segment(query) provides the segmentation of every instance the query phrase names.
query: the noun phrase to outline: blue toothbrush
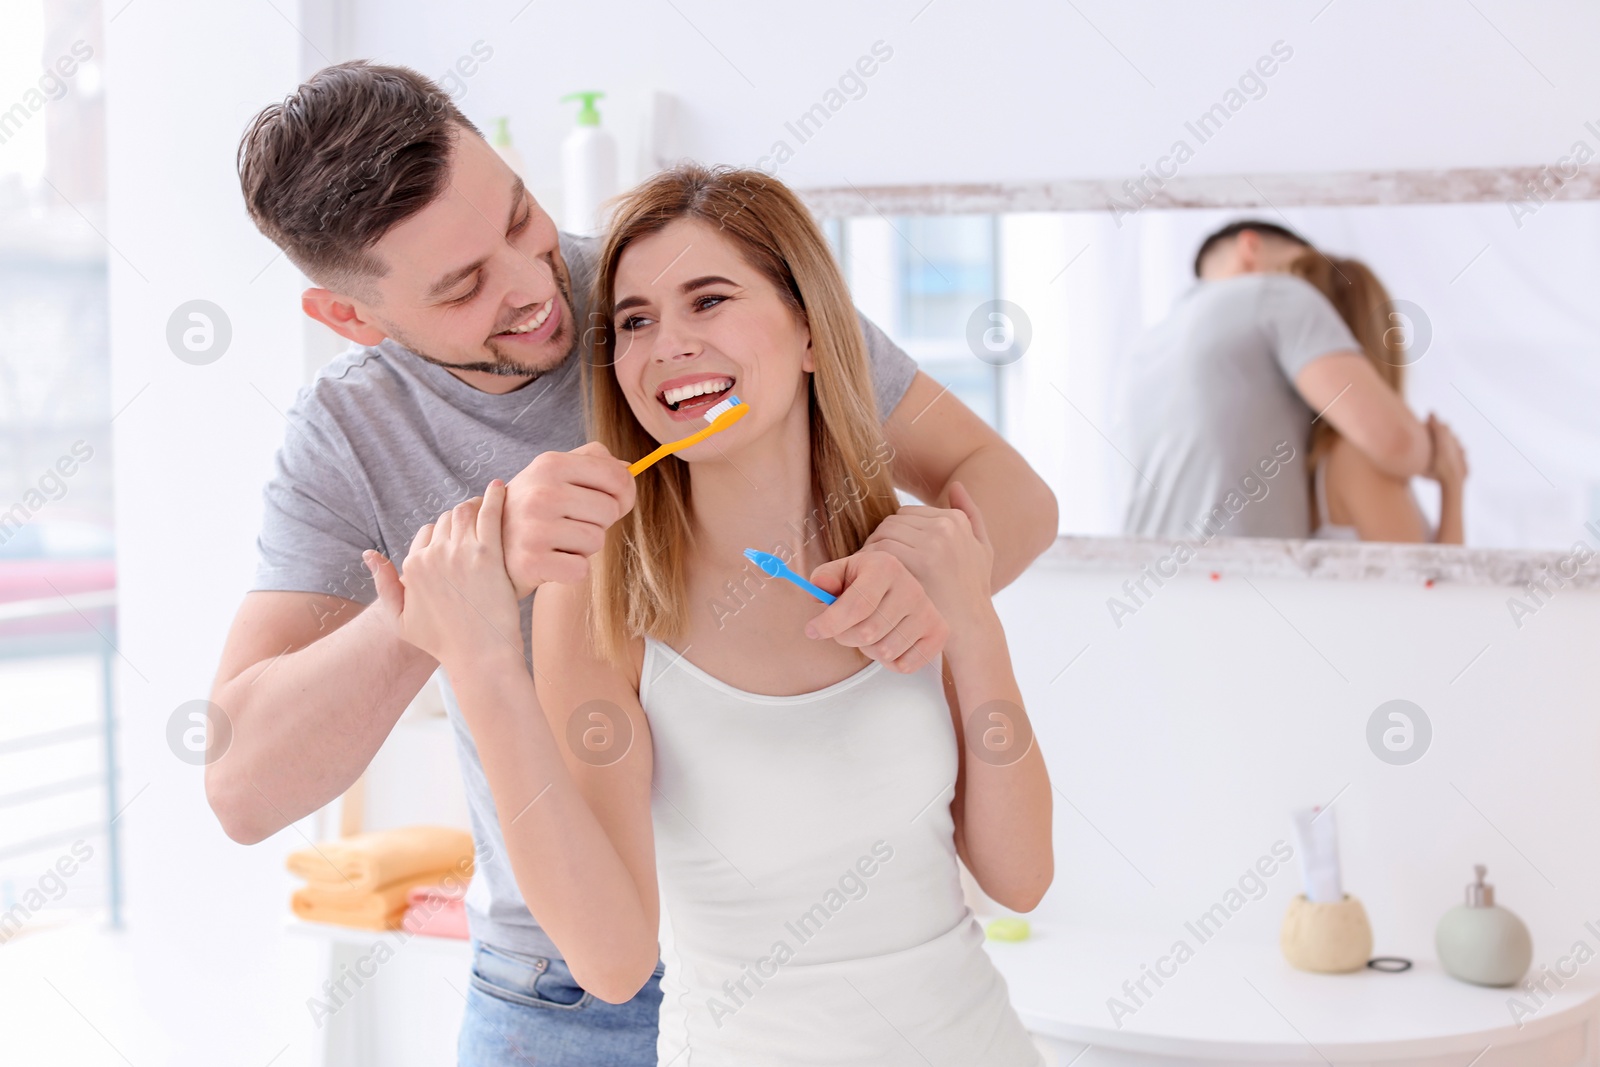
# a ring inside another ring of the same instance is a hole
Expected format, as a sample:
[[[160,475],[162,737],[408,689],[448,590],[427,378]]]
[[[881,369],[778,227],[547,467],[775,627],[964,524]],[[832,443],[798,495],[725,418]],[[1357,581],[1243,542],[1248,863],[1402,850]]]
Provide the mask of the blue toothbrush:
[[[745,557],[756,564],[769,576],[787,580],[825,604],[835,603],[836,597],[810,582],[793,571],[778,557],[772,554],[754,549],[745,549],[743,553]]]

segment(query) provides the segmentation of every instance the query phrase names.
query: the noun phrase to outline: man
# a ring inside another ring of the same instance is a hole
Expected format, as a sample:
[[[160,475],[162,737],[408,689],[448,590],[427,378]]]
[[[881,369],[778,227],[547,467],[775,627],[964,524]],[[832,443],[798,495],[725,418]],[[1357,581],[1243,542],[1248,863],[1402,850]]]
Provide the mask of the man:
[[[256,223],[314,283],[302,296],[306,313],[355,343],[300,392],[267,490],[258,572],[229,633],[212,694],[232,729],[231,745],[206,771],[207,797],[228,835],[245,844],[259,841],[338,797],[357,778],[437,663],[393,634],[361,557],[370,548],[400,565],[416,530],[501,477],[509,481],[504,532],[508,569],[522,604],[525,643],[534,591],[543,581],[579,581],[609,526],[633,505],[633,484],[624,460],[583,439],[579,370],[598,243],[560,233],[512,172],[434,83],[405,68],[353,63],[327,68],[253,121],[241,143],[238,163],[245,200]],[[460,1052],[466,1064],[535,1061],[542,1065],[653,1064],[660,990],[654,979],[628,1004],[612,1006],[583,993],[516,891],[483,769],[446,678],[442,678],[480,857],[466,902],[476,953]],[[1055,498],[1012,449],[930,380],[874,326],[863,321],[896,484],[928,501],[942,500],[954,479],[969,487],[995,533],[994,587],[1009,583],[1056,535]],[[814,621],[820,638],[838,640],[898,669],[912,669],[937,654],[947,630],[919,583],[890,552],[867,548],[836,567],[845,589],[836,603]]]
[[[1430,466],[1430,432],[1378,374],[1335,309],[1315,287],[1285,271],[1290,262],[1312,247],[1296,233],[1273,223],[1246,220],[1227,225],[1204,240],[1193,264],[1198,282],[1180,298],[1170,315],[1142,338],[1134,350],[1121,433],[1134,474],[1123,530],[1130,535],[1208,540],[1214,536],[1305,538],[1311,533],[1309,475],[1305,461],[1313,420],[1322,417],[1384,472],[1399,479],[1420,475]]]

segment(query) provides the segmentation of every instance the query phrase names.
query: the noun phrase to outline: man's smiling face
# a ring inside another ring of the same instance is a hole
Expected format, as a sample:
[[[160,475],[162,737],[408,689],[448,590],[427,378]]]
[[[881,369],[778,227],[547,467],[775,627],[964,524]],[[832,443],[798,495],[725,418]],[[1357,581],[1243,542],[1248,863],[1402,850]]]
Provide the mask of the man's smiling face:
[[[450,369],[470,384],[495,394],[510,391],[564,363],[576,337],[569,273],[561,256],[557,228],[517,177],[481,137],[465,129],[457,132],[447,186],[429,205],[394,226],[369,250],[388,270],[370,283],[370,300],[347,296],[359,317],[425,359]]]

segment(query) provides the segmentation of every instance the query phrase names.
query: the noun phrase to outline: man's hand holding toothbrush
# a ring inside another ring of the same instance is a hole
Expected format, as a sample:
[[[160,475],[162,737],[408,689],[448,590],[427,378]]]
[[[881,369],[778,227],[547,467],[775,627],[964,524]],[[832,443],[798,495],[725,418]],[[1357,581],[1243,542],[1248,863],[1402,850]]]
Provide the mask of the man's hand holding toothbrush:
[[[630,464],[612,457],[603,444],[593,441],[569,452],[547,452],[538,456],[506,486],[504,541],[505,563],[519,601],[545,581],[576,583],[588,574],[588,558],[602,548],[607,529],[635,506],[635,476],[679,450],[735,424],[750,411],[737,396],[731,396],[702,413],[706,426],[680,440],[663,444],[651,454]]]
[[[632,509],[635,501],[635,483],[626,462],[612,456],[600,442],[590,442],[569,452],[543,452],[506,484],[503,536],[506,569],[519,601],[545,581],[576,583],[586,578],[590,556],[602,549],[607,529]]]

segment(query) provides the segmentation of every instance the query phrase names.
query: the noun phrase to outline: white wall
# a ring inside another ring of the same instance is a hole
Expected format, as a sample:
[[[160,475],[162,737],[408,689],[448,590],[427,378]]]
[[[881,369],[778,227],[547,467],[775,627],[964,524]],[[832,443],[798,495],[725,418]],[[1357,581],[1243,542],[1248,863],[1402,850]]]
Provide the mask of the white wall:
[[[480,39],[495,53],[465,84],[462,108],[477,122],[508,114],[539,189],[555,191],[559,140],[571,126],[573,109],[556,98],[575,89],[599,88],[614,95],[602,110],[624,137],[624,158],[631,158],[633,129],[647,91],[672,91],[686,106],[681,151],[707,161],[753,164],[784,139],[796,153],[779,175],[798,186],[1133,176],[1185,137],[1196,150],[1185,174],[1552,163],[1568,151],[1594,110],[1600,75],[1588,52],[1600,29],[1600,10],[1577,2],[1316,0],[1187,4],[1047,3],[1030,0],[899,0],[869,4],[824,0],[797,6],[706,0],[555,4],[510,0],[454,6],[421,0],[355,0],[349,40],[356,53],[441,76]],[[1214,137],[1201,146],[1183,126],[1215,103],[1280,39],[1294,54]],[[784,130],[881,39],[894,53],[807,144]]]
[[[285,425],[281,416],[302,379],[299,281],[254,229],[242,207],[233,161],[239,133],[258,107],[292,87],[299,75],[301,39],[271,5],[221,5],[141,0],[107,9],[109,229],[113,406],[122,409],[115,420],[120,649],[118,681],[128,928],[138,982],[125,995],[139,1002],[152,1027],[147,1035],[108,1033],[112,1045],[140,1064],[303,1063],[310,1046],[310,1019],[303,1002],[314,989],[314,945],[283,945],[281,927],[291,885],[282,857],[305,841],[292,829],[249,851],[227,840],[204,800],[201,768],[180,761],[167,746],[167,719],[180,704],[207,697],[227,626],[252,572],[262,486]],[[181,362],[166,344],[167,320],[180,304],[199,297],[220,305],[232,323],[232,342],[221,359],[205,367]]]
[[[1212,577],[1202,558],[1160,589],[1117,628],[1105,603],[1138,573],[1070,571],[1043,561],[999,597],[1015,663],[1057,793],[1055,809],[1056,881],[1037,913],[1039,922],[1077,922],[1132,931],[1126,973],[1136,978],[1152,943],[1164,951],[1279,838],[1292,844],[1289,810],[1334,801],[1347,891],[1364,901],[1375,932],[1375,953],[1432,958],[1433,930],[1443,912],[1461,901],[1475,863],[1485,863],[1499,902],[1528,920],[1535,940],[1535,968],[1568,952],[1586,921],[1600,918],[1600,855],[1589,845],[1600,804],[1600,718],[1594,713],[1600,678],[1592,657],[1600,635],[1600,592],[1561,590],[1518,630],[1506,605],[1509,588]],[[1396,767],[1379,760],[1367,746],[1366,722],[1379,705],[1395,698],[1419,704],[1433,725],[1432,744],[1418,762]],[[1288,900],[1302,888],[1297,867],[1273,875],[1267,896],[1243,908],[1224,928],[1225,937],[1274,944]]]

